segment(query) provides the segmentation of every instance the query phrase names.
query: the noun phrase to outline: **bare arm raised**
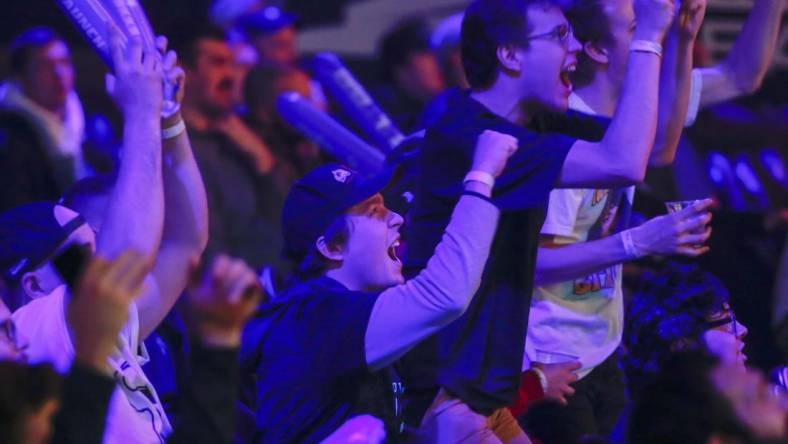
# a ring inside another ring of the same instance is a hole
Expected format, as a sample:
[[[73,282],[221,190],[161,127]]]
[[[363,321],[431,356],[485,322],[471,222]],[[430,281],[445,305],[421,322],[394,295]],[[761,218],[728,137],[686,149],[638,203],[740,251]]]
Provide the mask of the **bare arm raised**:
[[[163,141],[163,162],[162,171],[165,211],[162,238],[152,272],[153,280],[148,291],[140,297],[137,303],[140,321],[140,333],[142,340],[155,329],[171,309],[186,286],[191,263],[202,254],[208,239],[208,208],[205,188],[179,111],[162,121],[161,127],[175,134]],[[167,40],[160,36],[157,42],[163,57],[163,73],[167,82],[176,86],[176,102],[180,104],[183,97],[185,75],[182,69],[176,65],[177,55],[172,51],[166,52]]]
[[[103,225],[97,240],[97,253],[103,257],[114,258],[127,249],[137,250],[148,264],[152,264],[152,260],[159,248],[164,216],[164,203],[162,181],[161,135],[159,117],[162,104],[162,67],[156,54],[143,50],[139,42],[130,42],[125,51],[121,49],[120,41],[116,33],[111,38],[110,44],[115,70],[115,81],[113,97],[123,113],[124,123],[122,151],[117,181],[109,200]]]
[[[564,162],[560,177],[559,186],[573,188],[604,188],[629,185],[643,180],[656,133],[660,65],[660,55],[642,48],[657,44],[661,45],[674,13],[674,0],[635,0],[635,9],[638,25],[634,37],[635,41],[650,42],[630,52],[624,83],[611,123],[600,142],[576,141],[570,150]]]

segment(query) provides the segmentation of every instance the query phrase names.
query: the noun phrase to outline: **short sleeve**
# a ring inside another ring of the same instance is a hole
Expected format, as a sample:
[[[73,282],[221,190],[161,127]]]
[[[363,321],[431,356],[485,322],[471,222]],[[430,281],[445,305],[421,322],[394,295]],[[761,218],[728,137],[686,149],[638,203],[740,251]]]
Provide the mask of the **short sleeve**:
[[[548,207],[544,223],[541,230],[541,235],[549,235],[569,237],[576,237],[574,228],[585,192],[581,189],[555,189],[550,192]]]
[[[565,159],[576,139],[558,134],[539,134],[523,130],[512,133],[518,137],[520,142],[518,151],[510,158],[502,175],[497,178],[493,196],[496,205],[503,211],[509,210],[532,209],[542,207],[547,203],[549,193],[556,185]]]

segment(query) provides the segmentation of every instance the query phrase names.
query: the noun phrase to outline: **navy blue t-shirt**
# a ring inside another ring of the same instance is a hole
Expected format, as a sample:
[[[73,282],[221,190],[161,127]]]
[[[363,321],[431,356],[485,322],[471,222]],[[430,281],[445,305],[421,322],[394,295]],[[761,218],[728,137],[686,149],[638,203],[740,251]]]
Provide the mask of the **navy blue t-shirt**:
[[[405,262],[407,275],[412,276],[425,266],[439,242],[462,191],[462,180],[471,165],[478,136],[487,129],[509,134],[519,138],[519,148],[509,161],[504,172],[496,181],[493,199],[502,212],[480,288],[463,316],[418,346],[402,360],[399,370],[409,393],[421,393],[426,397],[434,396],[436,387],[441,386],[465,402],[475,411],[487,415],[511,402],[519,386],[539,231],[543,223],[550,190],[556,185],[565,158],[575,139],[559,134],[540,134],[514,124],[494,114],[480,103],[470,98],[467,92],[457,91],[450,96],[447,110],[426,132],[420,165],[421,173],[417,186],[408,229],[408,249]]]
[[[254,359],[256,379],[256,429],[254,441],[260,443],[317,443],[324,439],[355,414],[379,412],[359,411],[358,404],[370,402],[363,398],[369,384],[378,382],[380,374],[369,374],[365,353],[365,336],[370,314],[379,294],[350,291],[332,278],[322,277],[295,286],[262,308],[261,317],[251,320],[245,329],[241,357],[242,363]],[[391,399],[379,399],[385,404]]]

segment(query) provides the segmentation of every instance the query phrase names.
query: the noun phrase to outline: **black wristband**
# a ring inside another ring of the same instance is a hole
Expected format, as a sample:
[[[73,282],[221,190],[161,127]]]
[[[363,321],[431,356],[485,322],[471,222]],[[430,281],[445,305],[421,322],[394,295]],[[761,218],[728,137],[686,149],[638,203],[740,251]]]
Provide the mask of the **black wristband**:
[[[495,202],[489,197],[485,195],[475,191],[469,190],[463,190],[462,195],[474,196],[482,199],[494,205],[495,205]]]

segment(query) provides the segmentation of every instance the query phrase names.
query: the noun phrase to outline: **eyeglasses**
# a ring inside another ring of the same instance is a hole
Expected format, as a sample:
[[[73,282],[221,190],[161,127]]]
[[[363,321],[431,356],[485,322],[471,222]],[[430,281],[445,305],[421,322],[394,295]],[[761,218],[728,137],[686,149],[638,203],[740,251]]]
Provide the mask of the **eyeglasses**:
[[[528,41],[538,39],[553,39],[557,40],[560,44],[566,45],[573,34],[572,27],[568,24],[562,24],[557,26],[548,32],[533,35],[525,37],[525,41]]]
[[[728,325],[727,331],[732,334],[736,337],[738,337],[738,328],[736,319],[734,313],[731,311],[727,313],[727,316],[719,319],[711,320],[707,321],[706,325],[708,329],[713,329]]]

